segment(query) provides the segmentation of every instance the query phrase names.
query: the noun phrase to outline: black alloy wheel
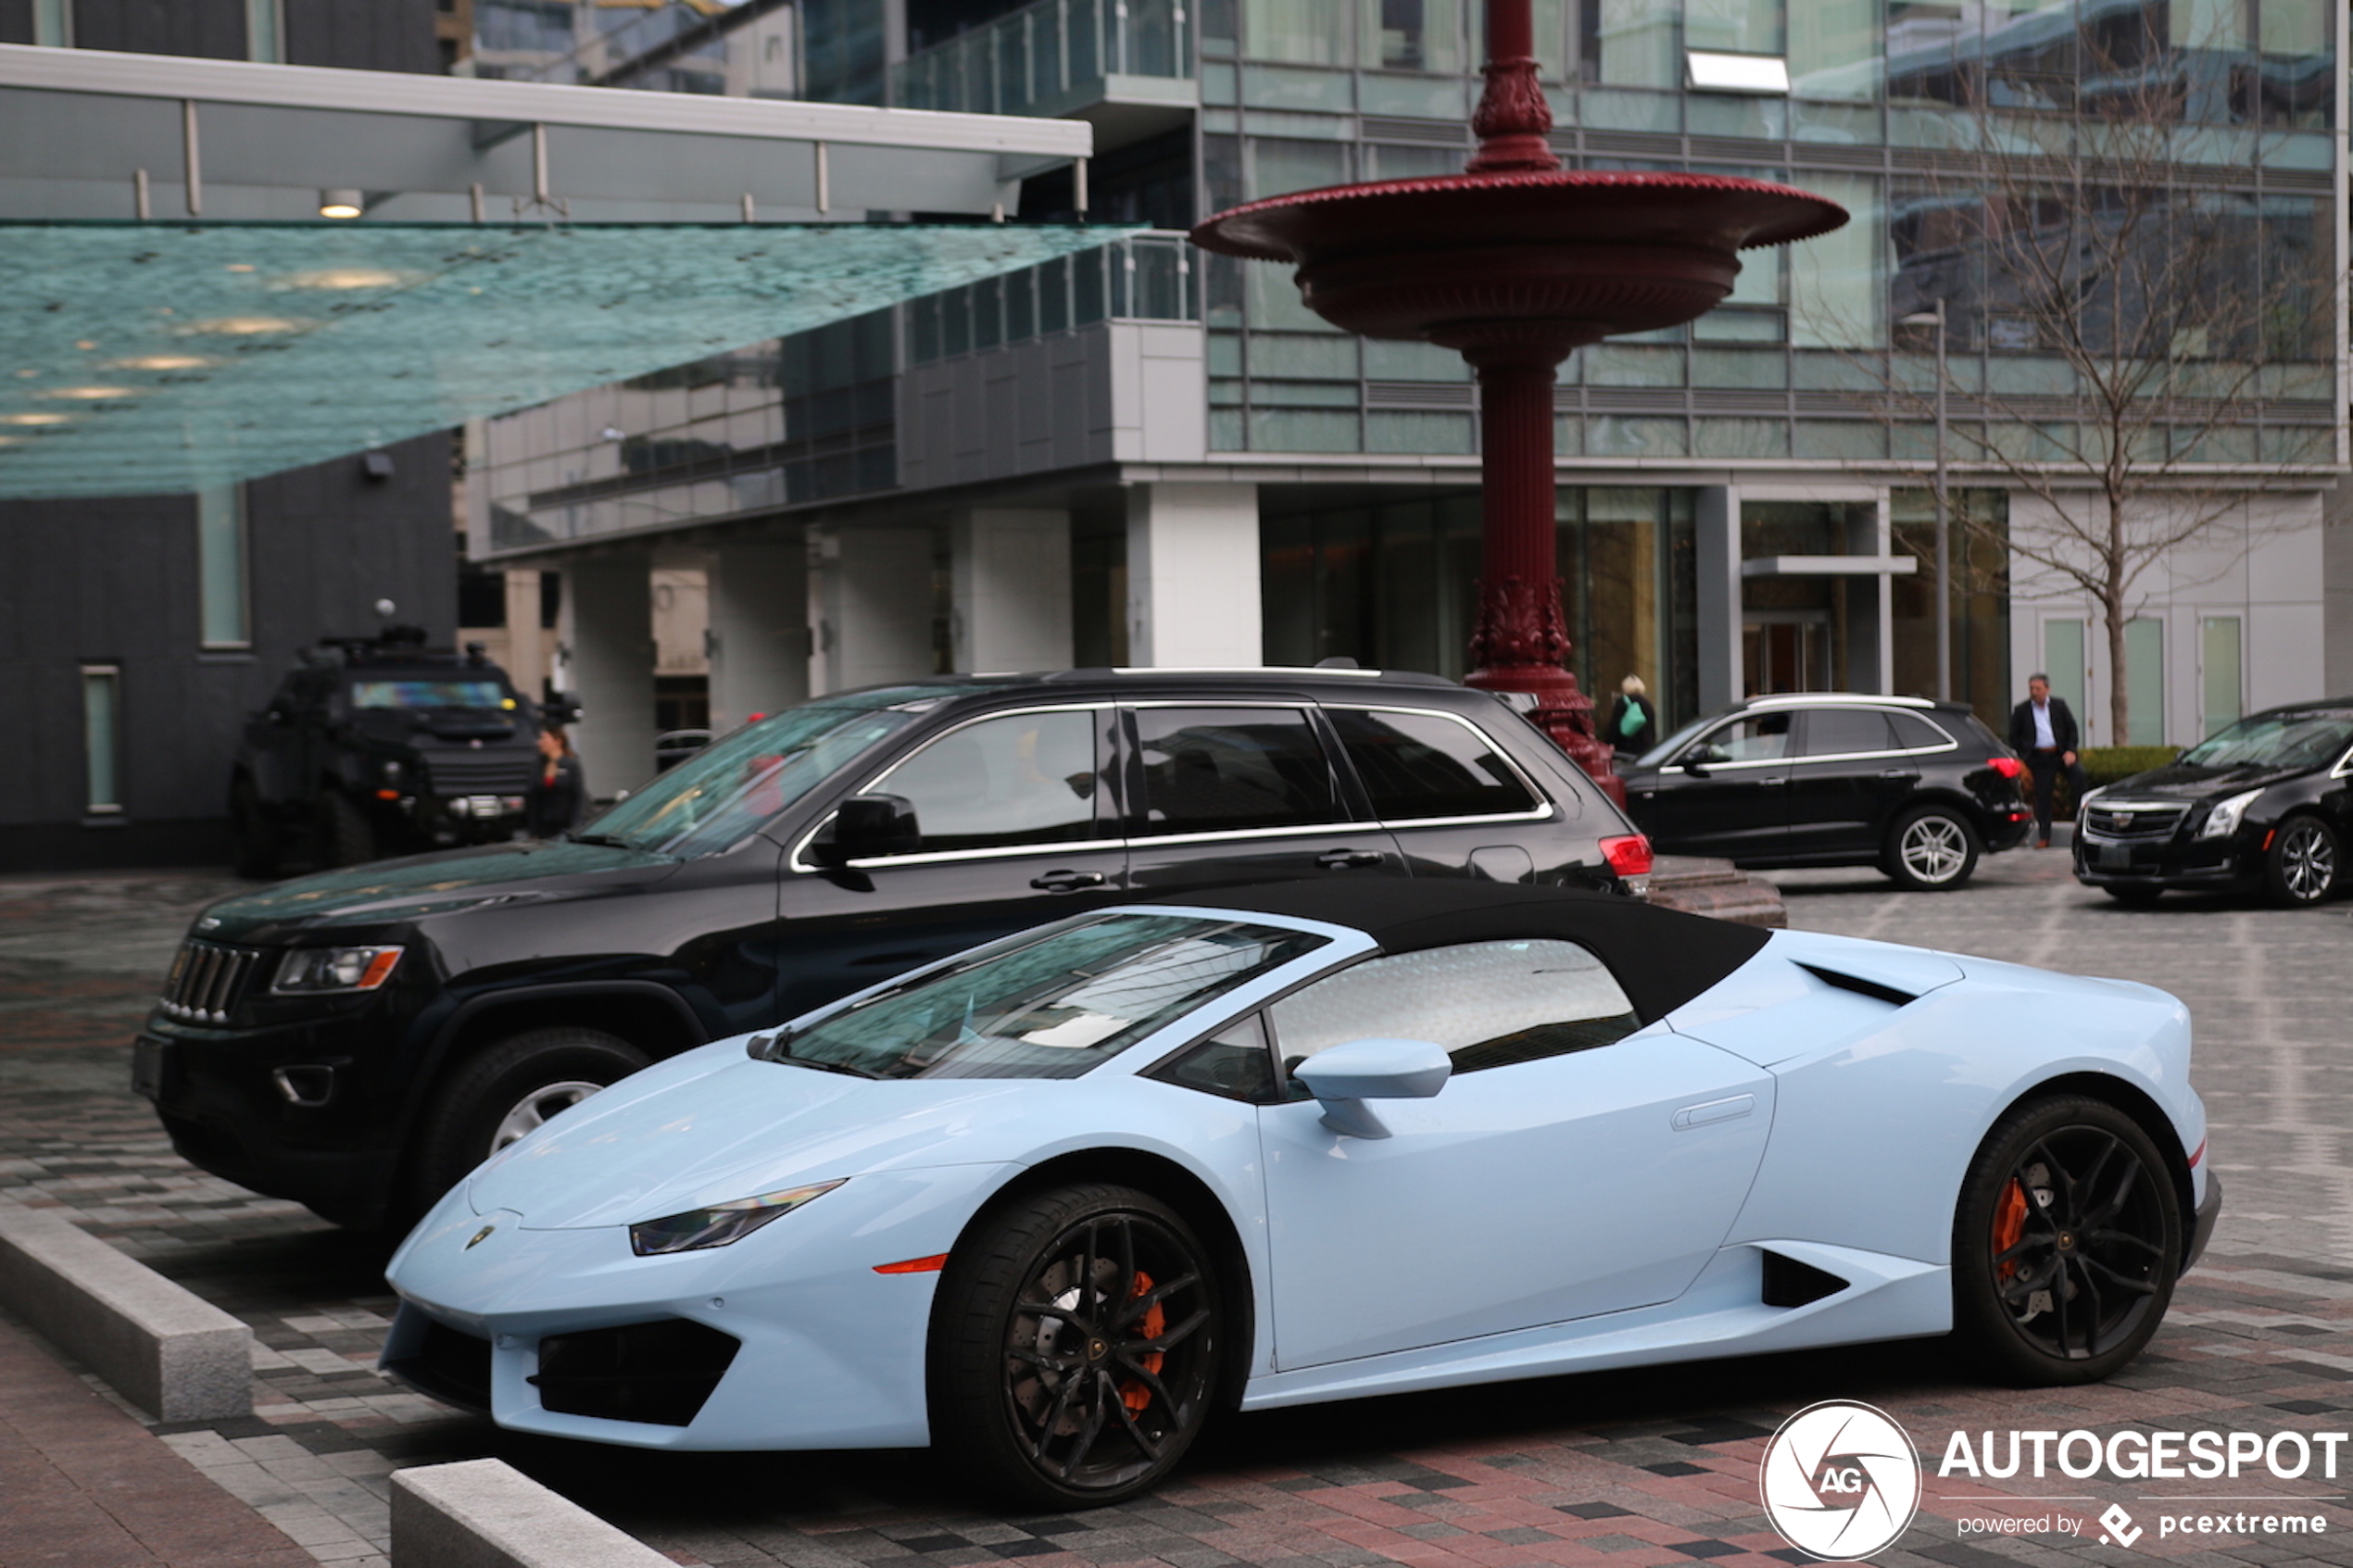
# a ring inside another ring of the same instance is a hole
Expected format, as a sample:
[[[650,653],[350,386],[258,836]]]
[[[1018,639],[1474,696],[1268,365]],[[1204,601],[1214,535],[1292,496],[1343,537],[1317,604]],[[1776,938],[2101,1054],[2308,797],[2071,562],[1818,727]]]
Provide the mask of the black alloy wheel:
[[[394,1218],[396,1225],[414,1220],[484,1160],[549,1119],[649,1063],[648,1055],[621,1037],[582,1026],[558,1025],[522,1033],[496,1043],[460,1064],[440,1089],[420,1124],[404,1210]]]
[[[2140,1353],[2167,1310],[2183,1253],[2181,1205],[2174,1180],[2151,1136],[2133,1120],[2105,1101],[2070,1095],[2027,1103],[1999,1122],[1980,1149],[1957,1208],[1953,1259],[1956,1332],[1998,1378],[2026,1386],[2076,1384],[2104,1379]]]
[[[2341,867],[2337,834],[2328,822],[2317,816],[2297,815],[2279,825],[2265,859],[2265,884],[2273,903],[2297,909],[2319,903],[2332,892]]]
[[[1108,1505],[1156,1485],[1182,1458],[1204,1424],[1216,1388],[1223,1348],[1218,1284],[1209,1254],[1174,1209],[1134,1188],[1091,1184],[1051,1190],[1018,1200],[982,1223],[950,1259],[934,1314],[932,1394],[934,1436],[997,1497],[1054,1509]]]

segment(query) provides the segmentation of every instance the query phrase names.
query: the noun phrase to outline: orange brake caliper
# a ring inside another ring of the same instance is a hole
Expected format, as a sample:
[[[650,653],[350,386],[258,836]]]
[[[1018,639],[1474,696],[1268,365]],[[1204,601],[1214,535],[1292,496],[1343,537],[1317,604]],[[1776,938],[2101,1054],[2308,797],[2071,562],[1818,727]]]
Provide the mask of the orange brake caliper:
[[[1140,1414],[1150,1404],[1152,1397],[1150,1388],[1140,1381],[1130,1380],[1121,1385],[1122,1402],[1131,1413]],[[1156,1302],[1147,1309],[1139,1325],[1145,1339],[1156,1339],[1165,1330],[1165,1314],[1162,1304]],[[1154,1287],[1150,1274],[1139,1270],[1135,1277],[1130,1299],[1140,1298]],[[1151,1352],[1139,1359],[1142,1369],[1156,1375],[1160,1371],[1164,1359],[1162,1352]]]
[[[2007,1186],[1999,1201],[1993,1229],[1994,1247],[1997,1257],[2018,1244],[2023,1234],[2028,1210],[2028,1200],[2020,1182],[2014,1177]],[[1998,1264],[1998,1279],[2006,1282],[2018,1272],[2019,1264],[2014,1261],[2005,1261]]]

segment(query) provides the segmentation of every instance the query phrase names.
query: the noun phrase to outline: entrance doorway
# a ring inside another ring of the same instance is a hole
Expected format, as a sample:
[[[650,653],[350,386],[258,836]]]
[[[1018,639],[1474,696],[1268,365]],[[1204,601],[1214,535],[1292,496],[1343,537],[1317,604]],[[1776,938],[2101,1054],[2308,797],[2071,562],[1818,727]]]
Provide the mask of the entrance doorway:
[[[1833,677],[1833,641],[1830,612],[1826,610],[1747,611],[1743,616],[1743,674],[1744,694],[1751,696],[1838,689]]]

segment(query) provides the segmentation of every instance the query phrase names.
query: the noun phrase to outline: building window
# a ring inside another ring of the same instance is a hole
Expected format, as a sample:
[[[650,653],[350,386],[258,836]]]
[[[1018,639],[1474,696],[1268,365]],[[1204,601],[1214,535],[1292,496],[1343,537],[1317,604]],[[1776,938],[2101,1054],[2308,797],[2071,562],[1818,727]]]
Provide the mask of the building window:
[[[84,665],[82,670],[87,813],[108,816],[122,811],[120,785],[120,704],[119,667],[111,665]]]
[[[2203,617],[2200,621],[2201,738],[2209,737],[2243,717],[2242,618],[2235,616]]]
[[[236,484],[207,486],[197,493],[197,507],[201,643],[205,648],[241,649],[250,646],[246,522],[243,486]]]
[[[2128,621],[2125,627],[2126,683],[2130,733],[2122,744],[2138,746],[2158,746],[2165,744],[2164,623],[2160,619],[2137,616]]]

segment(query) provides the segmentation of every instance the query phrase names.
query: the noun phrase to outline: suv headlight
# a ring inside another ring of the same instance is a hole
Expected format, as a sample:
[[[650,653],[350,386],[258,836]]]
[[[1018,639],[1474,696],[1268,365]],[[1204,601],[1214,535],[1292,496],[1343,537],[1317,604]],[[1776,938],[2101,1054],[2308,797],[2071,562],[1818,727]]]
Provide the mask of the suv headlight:
[[[278,993],[317,993],[373,990],[386,983],[396,968],[404,949],[397,945],[343,947],[298,948],[287,953],[280,965],[271,988]]]
[[[2199,839],[2226,837],[2235,833],[2241,824],[2247,808],[2264,792],[2260,789],[2247,791],[2227,798],[2214,805],[2194,836]]]
[[[713,1205],[630,1225],[632,1249],[639,1256],[653,1256],[726,1246],[749,1235],[769,1223],[844,1184],[845,1178]]]

